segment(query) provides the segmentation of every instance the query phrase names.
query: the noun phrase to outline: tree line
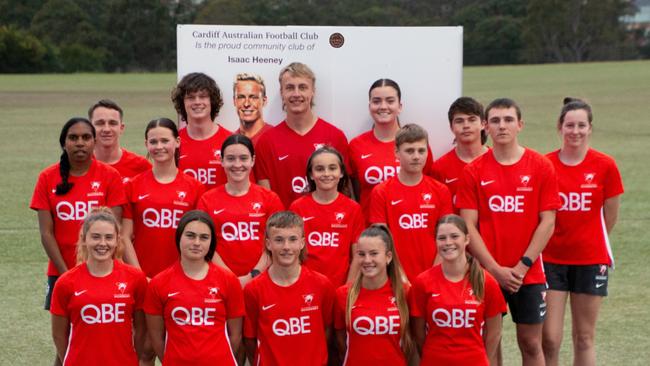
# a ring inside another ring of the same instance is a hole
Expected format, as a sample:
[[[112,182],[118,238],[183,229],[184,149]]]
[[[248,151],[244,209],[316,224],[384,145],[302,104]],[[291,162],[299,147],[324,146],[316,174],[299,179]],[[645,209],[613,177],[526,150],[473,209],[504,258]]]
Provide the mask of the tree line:
[[[393,26],[464,26],[464,64],[469,65],[570,62],[650,58],[650,49],[637,46],[644,34],[627,30],[620,19],[637,11],[631,0],[415,0],[109,0],[0,0],[0,73],[18,73],[95,71],[99,72],[166,71],[174,70],[176,65],[176,24],[274,25]]]

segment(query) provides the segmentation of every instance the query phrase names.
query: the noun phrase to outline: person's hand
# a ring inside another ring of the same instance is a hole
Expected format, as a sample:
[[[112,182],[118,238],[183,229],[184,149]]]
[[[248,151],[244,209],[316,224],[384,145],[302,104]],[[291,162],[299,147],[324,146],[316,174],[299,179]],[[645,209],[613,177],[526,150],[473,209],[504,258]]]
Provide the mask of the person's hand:
[[[522,282],[530,267],[527,266],[520,261],[519,261],[516,266],[512,267],[512,269],[517,276],[521,278]]]
[[[519,274],[514,268],[498,266],[491,273],[495,278],[501,287],[510,293],[514,293],[518,291],[521,286],[523,282],[523,275]]]

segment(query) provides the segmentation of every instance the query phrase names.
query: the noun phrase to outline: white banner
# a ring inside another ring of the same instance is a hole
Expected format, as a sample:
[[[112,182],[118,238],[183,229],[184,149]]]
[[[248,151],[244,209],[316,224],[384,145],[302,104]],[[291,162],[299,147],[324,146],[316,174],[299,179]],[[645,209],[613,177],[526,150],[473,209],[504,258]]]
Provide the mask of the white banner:
[[[178,79],[191,72],[203,72],[214,78],[224,94],[224,105],[216,120],[230,130],[235,130],[239,123],[234,107],[232,86],[236,74],[244,72],[259,74],[264,78],[269,102],[264,111],[265,120],[274,125],[284,120],[279,89],[278,74],[283,67],[295,61],[307,64],[316,75],[315,111],[317,115],[341,128],[350,139],[371,128],[372,120],[368,111],[368,89],[376,79],[391,78],[401,86],[403,109],[400,118],[401,124],[418,123],[428,130],[433,154],[438,157],[451,148],[453,138],[448,126],[447,114],[448,106],[462,93],[462,27],[331,27],[275,26],[177,25]]]

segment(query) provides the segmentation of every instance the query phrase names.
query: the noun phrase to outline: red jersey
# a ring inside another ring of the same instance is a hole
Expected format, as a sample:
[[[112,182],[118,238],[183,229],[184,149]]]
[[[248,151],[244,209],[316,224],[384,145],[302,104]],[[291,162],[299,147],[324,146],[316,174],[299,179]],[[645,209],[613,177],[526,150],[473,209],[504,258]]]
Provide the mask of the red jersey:
[[[364,212],[368,212],[370,205],[370,197],[372,189],[378,184],[398,174],[400,167],[400,163],[395,154],[395,145],[394,141],[386,142],[380,141],[374,134],[372,129],[352,139],[349,146],[350,152],[350,176],[355,178],[359,182],[360,190],[360,200],[361,206]],[[433,161],[433,154],[428,146],[428,154],[423,173],[428,174],[432,171]]]
[[[413,317],[425,318],[427,326],[427,333],[423,347],[420,365],[489,365],[482,334],[482,330],[485,320],[506,312],[506,304],[498,284],[490,274],[484,271],[485,278],[484,295],[483,300],[479,302],[473,294],[473,290],[467,277],[460,282],[452,282],[445,278],[440,264],[417,276],[415,280],[409,296],[410,314]]]
[[[456,205],[456,195],[461,182],[462,173],[465,166],[468,164],[459,158],[454,147],[453,149],[434,162],[434,166],[435,178],[446,185],[449,189],[452,196],[452,202],[454,206],[454,213],[459,214],[461,210]]]
[[[197,140],[190,137],[186,128],[179,130],[179,136],[181,141],[180,148],[179,167],[184,173],[189,175],[196,179],[209,189],[226,183],[226,176],[223,168],[221,164],[221,148],[224,141],[232,133],[220,125],[218,131],[212,136],[204,140]]]
[[[278,194],[286,208],[297,198],[303,195],[308,189],[308,183],[305,175],[306,171],[307,160],[315,150],[323,145],[331,145],[341,153],[345,160],[347,166],[348,147],[346,138],[342,131],[331,124],[319,118],[311,129],[304,135],[300,135],[288,127],[286,120],[265,132],[260,139],[256,147],[255,177],[259,180],[269,179],[271,189]]]
[[[152,170],[150,170],[137,176],[128,182],[126,186],[128,203],[125,207],[123,217],[133,220],[133,232],[134,236],[133,245],[142,270],[151,278],[177,261],[179,256],[175,241],[175,232],[181,217],[187,212],[194,209],[204,188],[197,180],[184,174],[179,170],[175,179],[169,183],[161,183],[156,180]]]
[[[358,237],[364,229],[364,221],[359,204],[344,195],[339,193],[337,198],[329,204],[321,204],[315,201],[311,194],[300,198],[292,203],[290,210],[302,216],[304,223],[305,235],[307,243],[307,258],[304,265],[326,276],[336,286],[342,286],[346,281],[350,262],[351,246],[357,242]]]
[[[394,238],[395,247],[401,263],[408,278],[412,280],[419,274],[432,266],[437,253],[435,237],[435,226],[439,217],[452,212],[451,196],[446,186],[432,178],[427,176],[423,176],[421,182],[414,186],[407,186],[401,183],[397,176],[380,184],[372,191],[369,222],[374,223],[386,223]]]
[[[95,277],[88,270],[86,263],[82,263],[63,274],[56,283],[53,292],[50,313],[67,318],[71,324],[68,347],[62,365],[88,365],[95,364],[100,360],[103,365],[138,365],[138,359],[133,343],[133,316],[135,311],[142,309],[147,284],[144,273],[115,259],[113,270],[109,275],[102,277]]]
[[[216,250],[224,262],[235,275],[240,276],[248,274],[257,263],[264,249],[265,228],[267,219],[274,213],[284,209],[277,194],[265,188],[252,183],[247,194],[237,197],[228,194],[224,185],[214,188],[202,195],[198,203],[197,208],[210,214],[214,222],[218,245]]]
[[[102,206],[114,207],[123,205],[126,201],[124,190],[120,175],[114,168],[93,159],[87,173],[78,177],[70,175],[68,181],[74,185],[70,191],[63,195],[56,195],[56,186],[61,183],[59,162],[50,166],[41,172],[35,187],[30,205],[30,209],[48,211],[52,214],[54,235],[60,251],[68,269],[73,268],[76,264],[76,250],[81,226],[88,213],[94,208]],[[50,260],[47,272],[48,277],[60,275]]]
[[[559,150],[546,155],[553,164],[557,173],[562,206],[557,213],[554,233],[544,251],[544,260],[553,263],[579,265],[606,264],[613,265],[613,257],[604,220],[603,212],[604,200],[622,194],[624,190],[620,174],[614,160],[607,155],[590,148],[581,164],[569,166],[561,162],[558,155]]]
[[[334,289],[330,281],[324,276],[303,266],[298,280],[292,285],[285,287],[275,284],[266,271],[248,283],[244,289],[244,295],[246,307],[246,314],[243,337],[257,339],[258,346],[255,365],[319,365],[326,365],[328,353],[325,329],[331,325],[334,299]]]
[[[163,364],[182,365],[237,365],[236,360],[232,352],[227,332],[226,320],[243,317],[245,312],[241,287],[237,278],[229,271],[210,262],[208,272],[203,280],[196,280],[188,277],[184,272],[179,261],[152,279],[148,288],[144,308],[145,312],[150,315],[163,316],[166,334]]]
[[[274,127],[273,125],[266,123],[264,123],[263,127],[252,137],[250,138],[253,143],[254,146],[257,146],[257,143],[262,135],[264,133],[268,130]],[[239,127],[234,133],[239,134],[241,134],[241,131]]]
[[[122,148],[122,155],[120,159],[115,163],[110,165],[118,171],[122,177],[123,183],[125,183],[132,178],[141,173],[151,169],[151,163],[145,158],[141,156]]]
[[[400,346],[400,337],[401,323],[399,311],[395,304],[395,300],[390,280],[383,287],[375,290],[369,290],[362,287],[351,311],[351,325],[346,327],[346,305],[350,285],[345,285],[338,288],[336,294],[334,325],[337,330],[345,329],[347,333],[347,350],[343,365],[347,366],[356,365],[370,365],[381,366],[406,365],[406,358]]]
[[[560,201],[557,188],[557,179],[552,165],[548,159],[527,147],[519,161],[511,165],[503,165],[497,162],[492,152],[488,152],[475,160],[464,169],[460,190],[458,192],[457,207],[461,209],[472,209],[478,211],[478,228],[487,248],[498,264],[502,266],[515,267],[528,247],[539,222],[539,212],[560,209]],[[546,283],[540,256],[528,271],[524,279],[524,285]]]

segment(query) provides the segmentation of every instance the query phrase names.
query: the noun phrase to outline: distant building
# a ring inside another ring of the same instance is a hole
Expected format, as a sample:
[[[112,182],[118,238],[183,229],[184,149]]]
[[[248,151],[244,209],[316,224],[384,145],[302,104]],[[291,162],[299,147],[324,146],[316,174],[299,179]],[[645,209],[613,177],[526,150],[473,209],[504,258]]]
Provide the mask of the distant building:
[[[634,3],[638,10],[635,14],[623,16],[621,20],[627,30],[634,35],[634,37],[638,46],[644,46],[650,43],[650,0],[636,0]]]

